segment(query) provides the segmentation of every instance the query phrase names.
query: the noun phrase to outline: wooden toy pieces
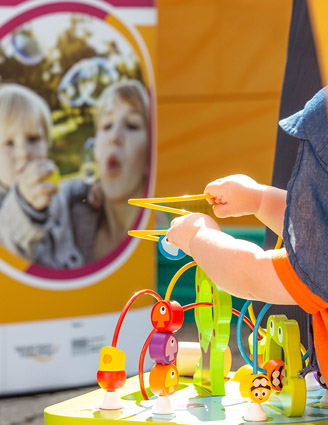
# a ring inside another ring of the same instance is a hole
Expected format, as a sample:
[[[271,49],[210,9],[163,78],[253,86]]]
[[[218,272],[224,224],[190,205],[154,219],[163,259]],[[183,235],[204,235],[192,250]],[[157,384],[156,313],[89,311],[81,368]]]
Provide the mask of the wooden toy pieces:
[[[152,310],[151,315],[151,321],[155,329],[156,329],[160,332],[172,332],[176,331],[180,329],[183,323],[184,317],[184,313],[182,308],[180,304],[175,301],[170,301],[164,300],[155,304]]]
[[[167,415],[173,412],[168,397],[176,391],[179,380],[179,375],[175,363],[178,350],[178,343],[175,333],[181,328],[184,318],[184,311],[199,306],[213,305],[207,302],[191,304],[183,307],[177,302],[169,299],[175,283],[184,271],[196,264],[192,262],[185,265],[175,274],[168,287],[164,300],[154,291],[146,289],[135,293],[125,305],[120,315],[113,335],[112,346],[101,348],[100,362],[97,377],[99,384],[106,392],[101,408],[109,410],[119,409],[121,405],[116,395],[116,390],[124,385],[126,376],[124,371],[125,359],[125,354],[116,348],[119,333],[127,311],[135,300],[142,295],[150,295],[158,300],[151,311],[151,321],[154,327],[143,346],[139,361],[139,380],[141,393],[145,400],[149,399],[144,385],[143,366],[145,355],[148,348],[155,365],[151,370],[149,379],[152,392],[158,396],[154,409],[154,413]]]
[[[267,377],[269,378],[270,384],[273,390],[277,391],[281,391],[283,387],[284,383],[285,369],[285,362],[280,359],[271,359],[263,366],[267,371]]]
[[[272,389],[270,382],[267,376],[262,373],[258,374],[254,374],[246,375],[242,380],[240,384],[240,392],[243,397],[250,399],[250,403],[247,411],[244,417],[245,421],[264,421],[267,419],[267,415],[263,409],[261,404],[269,399]]]
[[[253,402],[250,396],[251,390],[250,380],[249,376],[258,374],[258,369],[267,379],[271,388],[271,396],[267,401],[267,405],[288,417],[297,416],[302,416],[305,408],[306,394],[306,388],[305,379],[301,378],[298,373],[302,368],[303,363],[302,352],[304,349],[300,342],[300,333],[298,325],[295,320],[288,320],[285,315],[272,315],[268,318],[266,331],[261,328],[261,334],[262,340],[258,341],[258,331],[260,328],[260,323],[266,311],[270,308],[269,304],[264,306],[257,319],[254,327],[252,347],[250,351],[253,351],[253,363],[247,356],[242,346],[240,330],[241,330],[241,320],[251,302],[247,301],[244,305],[238,320],[237,329],[237,338],[240,351],[245,360],[253,369],[252,374],[248,371],[241,375],[241,392],[243,397],[247,397]],[[264,366],[260,367],[258,364],[259,358],[256,354],[260,346],[263,357],[263,362]],[[256,418],[257,412],[251,419],[253,421],[262,420]],[[250,420],[250,413],[248,413],[248,420]],[[262,403],[259,397],[259,403]]]
[[[201,356],[193,378],[194,385],[203,387],[212,395],[225,395],[225,355],[227,351],[230,333],[230,325],[232,313],[237,314],[232,307],[231,296],[217,287],[198,266],[196,270],[196,301],[193,305],[181,307],[176,301],[170,301],[170,295],[178,277],[185,271],[197,263],[191,262],[181,268],[170,282],[164,300],[159,298],[151,313],[151,320],[154,328],[144,345],[139,364],[139,378],[142,395],[148,400],[143,381],[143,358],[148,347],[155,364],[150,373],[149,382],[151,391],[159,397],[154,408],[154,413],[161,414],[172,413],[169,397],[177,390],[179,379],[178,372],[175,366],[175,359],[178,348],[174,333],[183,325],[183,313],[186,309],[195,308],[195,318],[198,331]],[[298,376],[298,371],[303,368],[299,330],[296,321],[289,320],[284,316],[269,316],[267,331],[260,327],[261,321],[270,305],[265,305],[257,318],[252,318],[251,301],[247,301],[241,311],[237,326],[237,340],[242,355],[251,368],[242,373],[240,388],[241,395],[250,400],[249,408],[244,418],[250,421],[265,421],[267,417],[261,405],[263,402],[286,416],[302,416],[305,406],[306,393],[305,380]],[[158,242],[160,251],[168,258],[177,259],[184,253],[169,245],[165,237],[167,230],[130,230],[129,235]],[[128,201],[133,205],[183,215],[191,214],[188,211],[156,205],[157,203],[177,202],[191,200],[205,199],[208,195],[197,195],[177,198],[135,199]],[[242,348],[240,333],[242,322],[248,320],[253,327],[253,341],[250,347],[253,351],[253,363]],[[249,306],[251,321],[244,316]],[[275,247],[279,247],[280,239]]]
[[[278,390],[273,390],[274,396],[268,401],[268,405],[274,409],[287,416],[302,416],[305,408],[306,396],[306,388],[305,379],[301,378],[298,373],[302,368],[302,358],[300,348],[300,333],[298,325],[295,320],[288,320],[285,315],[272,315],[268,317],[267,327],[268,331],[267,334],[266,347],[264,355],[264,365],[272,359],[284,360],[285,366],[285,375],[283,379],[283,384],[282,389],[278,385]]]
[[[106,391],[102,405],[99,407],[102,409],[115,410],[122,408],[121,403],[116,391],[116,390],[124,386],[126,380],[125,363],[125,353],[117,348],[109,346],[106,346],[101,349],[99,367],[97,374],[97,380],[100,387]]]
[[[152,337],[150,341],[149,348],[149,353],[150,357],[155,363],[166,364],[170,364],[174,362],[177,356],[178,350],[178,342],[177,338],[175,334],[171,332],[156,332]]]
[[[152,392],[158,396],[152,412],[158,415],[170,415],[174,413],[170,401],[169,396],[175,393],[178,386],[179,380],[179,372],[174,364],[178,351],[178,342],[177,338],[173,332],[179,330],[183,324],[184,314],[182,307],[178,302],[163,300],[155,304],[151,313],[151,320],[154,327],[157,331],[152,335],[149,345],[149,354],[151,358],[155,363],[150,372],[149,379],[149,385]]]
[[[151,391],[158,396],[158,397],[153,408],[153,413],[160,415],[170,415],[174,413],[169,397],[174,394],[177,389],[179,381],[179,374],[177,369],[174,364],[162,364],[156,363],[152,368],[150,372],[149,379],[149,383]]]

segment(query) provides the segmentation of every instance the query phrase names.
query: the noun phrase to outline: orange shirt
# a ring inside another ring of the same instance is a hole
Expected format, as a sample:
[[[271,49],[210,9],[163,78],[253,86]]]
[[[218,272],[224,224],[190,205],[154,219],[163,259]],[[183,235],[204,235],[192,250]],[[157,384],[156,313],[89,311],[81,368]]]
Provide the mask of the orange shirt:
[[[272,259],[274,267],[281,281],[288,292],[301,308],[313,316],[313,329],[315,350],[320,367],[320,371],[326,383],[328,383],[328,306],[320,297],[311,292],[309,288],[300,280],[289,262],[288,255],[285,249],[281,249],[277,250],[274,250]]]

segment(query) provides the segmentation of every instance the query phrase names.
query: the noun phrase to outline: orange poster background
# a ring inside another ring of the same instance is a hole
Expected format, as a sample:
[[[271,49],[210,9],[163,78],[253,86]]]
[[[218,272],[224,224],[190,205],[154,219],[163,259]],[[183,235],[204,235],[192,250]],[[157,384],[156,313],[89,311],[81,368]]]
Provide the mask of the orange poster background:
[[[219,0],[158,0],[157,82],[158,98],[158,166],[156,196],[176,196],[187,194],[201,193],[208,182],[223,176],[236,173],[246,173],[262,183],[271,183],[280,96],[285,63],[291,8],[291,0]],[[226,219],[223,224],[254,225],[260,223],[251,217],[237,219]],[[197,210],[204,208],[204,204],[197,206]]]
[[[158,0],[158,27],[144,25],[136,27],[148,48],[155,67],[157,85],[158,135],[156,196],[176,196],[186,194],[201,193],[207,182],[224,175],[235,173],[245,173],[264,183],[270,183],[272,170],[280,95],[285,61],[291,8],[291,1],[281,0],[221,0]],[[4,323],[94,314],[120,310],[126,302],[116,297],[123,285],[125,294],[132,295],[135,290],[155,287],[156,265],[154,259],[156,244],[141,240],[136,251],[124,265],[107,279],[86,288],[64,291],[51,291],[34,288],[16,282],[5,276],[1,276],[1,285],[5,300],[1,303],[0,322]],[[225,220],[224,224],[259,224],[251,217]],[[135,306],[147,304],[152,301],[145,298]],[[202,206],[195,206],[198,210],[208,207],[204,201]],[[150,222],[149,228],[154,228],[155,224]],[[135,269],[143,271],[136,274]]]

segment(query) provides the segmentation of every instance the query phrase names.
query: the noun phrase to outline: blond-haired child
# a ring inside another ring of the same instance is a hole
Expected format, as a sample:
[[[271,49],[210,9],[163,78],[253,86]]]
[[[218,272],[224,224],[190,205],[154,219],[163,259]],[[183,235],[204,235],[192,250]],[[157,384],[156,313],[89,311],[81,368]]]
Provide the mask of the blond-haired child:
[[[72,268],[83,264],[84,260],[74,241],[70,212],[70,205],[74,200],[85,199],[88,188],[80,179],[61,184],[58,191],[57,186],[47,179],[55,170],[55,163],[47,158],[49,145],[51,138],[50,134],[52,122],[49,108],[45,101],[37,94],[28,88],[17,84],[1,84],[0,90],[0,241],[8,250],[33,262],[44,265],[57,268]]]
[[[97,102],[95,114],[95,129],[94,156],[99,168],[99,178],[98,189],[101,201],[98,209],[92,208],[86,203],[82,204],[76,203],[73,207],[73,212],[76,240],[85,258],[89,261],[97,260],[116,249],[127,237],[127,231],[135,226],[139,213],[138,209],[128,204],[127,199],[145,197],[150,169],[150,133],[149,96],[144,86],[140,81],[133,79],[126,79],[105,88]]]

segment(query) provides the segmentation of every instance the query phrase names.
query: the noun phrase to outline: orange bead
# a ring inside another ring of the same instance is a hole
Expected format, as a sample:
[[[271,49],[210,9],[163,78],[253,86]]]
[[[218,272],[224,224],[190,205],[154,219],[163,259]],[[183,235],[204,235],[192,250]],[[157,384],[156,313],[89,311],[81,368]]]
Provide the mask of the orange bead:
[[[174,394],[178,386],[179,380],[179,376],[177,368],[173,364],[167,365],[159,364],[155,364],[150,372],[149,381],[149,385],[152,392],[157,395],[162,396],[168,396]]]
[[[263,366],[267,371],[267,377],[269,378],[272,388],[277,391],[281,391],[283,387],[285,371],[285,364],[283,360],[279,359],[271,359]]]

